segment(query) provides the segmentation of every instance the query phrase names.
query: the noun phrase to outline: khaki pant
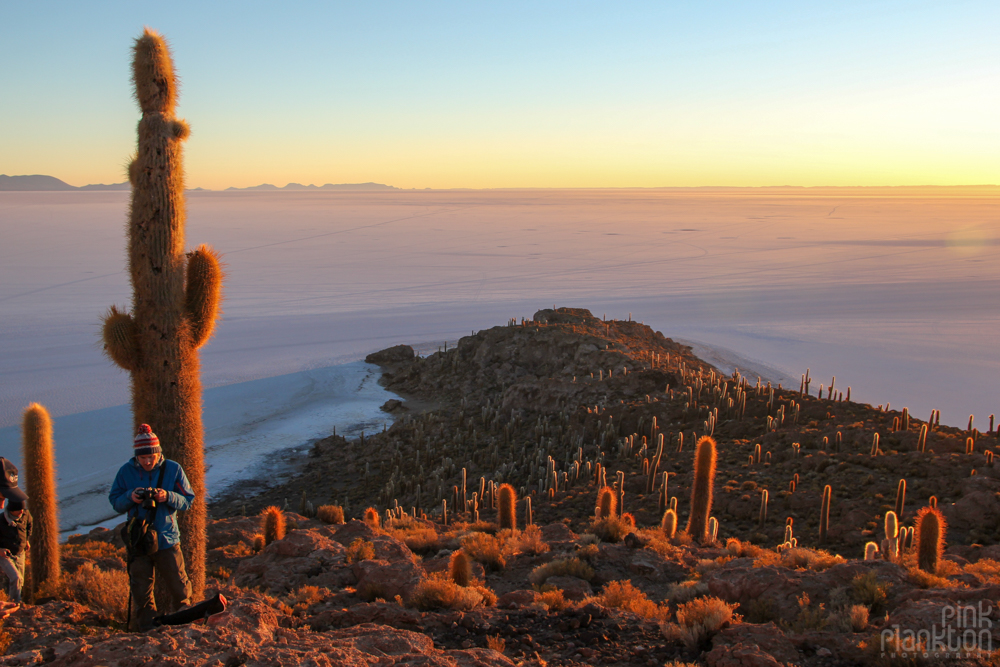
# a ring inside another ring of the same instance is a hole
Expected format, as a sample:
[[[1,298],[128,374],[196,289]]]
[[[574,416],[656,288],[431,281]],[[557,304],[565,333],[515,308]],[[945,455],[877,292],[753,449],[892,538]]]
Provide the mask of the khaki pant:
[[[179,545],[160,550],[149,556],[136,556],[129,568],[131,592],[135,607],[138,611],[138,627],[141,631],[151,628],[153,619],[158,615],[154,597],[154,584],[156,572],[163,578],[172,599],[174,609],[165,611],[172,611],[190,604],[191,585],[186,573],[183,557]]]
[[[0,557],[0,572],[6,576],[8,580],[8,597],[11,602],[20,603],[24,580],[25,562],[25,554],[23,550],[19,555],[11,558],[4,557]]]

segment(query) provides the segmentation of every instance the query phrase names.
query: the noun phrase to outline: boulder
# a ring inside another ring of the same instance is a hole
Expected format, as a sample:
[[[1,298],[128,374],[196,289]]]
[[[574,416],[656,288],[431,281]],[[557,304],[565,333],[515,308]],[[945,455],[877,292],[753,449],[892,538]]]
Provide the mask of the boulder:
[[[411,361],[415,358],[415,352],[411,346],[401,344],[384,349],[366,356],[365,361],[372,364],[381,365]]]
[[[765,624],[736,624],[722,630],[713,638],[713,648],[704,657],[708,667],[779,667],[785,664],[799,664],[801,657],[792,642],[772,623]]]

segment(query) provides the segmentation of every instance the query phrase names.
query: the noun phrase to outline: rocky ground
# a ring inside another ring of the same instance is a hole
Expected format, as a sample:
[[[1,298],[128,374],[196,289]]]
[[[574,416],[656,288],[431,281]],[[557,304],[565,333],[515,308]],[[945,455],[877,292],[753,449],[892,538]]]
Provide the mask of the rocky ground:
[[[122,554],[111,530],[73,537],[63,556],[68,582],[60,598],[27,607],[5,620],[0,642],[9,642],[0,664],[391,664],[601,664],[662,665],[677,661],[714,666],[920,664],[994,664],[988,651],[903,656],[908,630],[977,630],[976,647],[990,649],[1000,638],[1000,472],[993,466],[996,432],[931,426],[922,452],[917,444],[924,422],[899,410],[850,402],[846,387],[822,388],[812,379],[801,387],[770,387],[754,378],[720,374],[682,346],[636,322],[604,322],[579,309],[540,310],[530,322],[513,322],[464,338],[452,349],[421,358],[403,345],[369,357],[384,368],[383,384],[408,400],[384,406],[399,418],[389,430],[352,441],[333,436],[316,444],[302,473],[253,497],[228,499],[213,506],[208,567],[210,586],[233,600],[230,610],[203,623],[140,634],[122,632],[123,602],[93,590],[123,590]],[[901,523],[906,528],[932,495],[948,521],[947,550],[934,575],[918,569],[912,548],[891,559],[863,560],[866,542],[882,542],[884,513],[896,507],[899,480],[907,480]],[[690,505],[694,441],[708,433],[719,443],[712,512],[719,525],[716,540],[697,545],[683,531],[671,539],[659,529],[663,508],[675,502],[683,529]],[[499,530],[494,484],[509,483],[518,491],[517,530]],[[594,520],[599,475],[619,495],[624,515],[599,523]],[[284,506],[289,532],[264,546],[259,510],[273,504]],[[818,539],[823,486],[832,488],[828,535]],[[459,550],[472,559],[471,582],[450,561]],[[331,504],[345,509],[346,523],[324,510]],[[376,509],[378,520],[359,521],[368,506]],[[783,545],[790,517],[795,544]],[[976,612],[948,618],[960,606]]]

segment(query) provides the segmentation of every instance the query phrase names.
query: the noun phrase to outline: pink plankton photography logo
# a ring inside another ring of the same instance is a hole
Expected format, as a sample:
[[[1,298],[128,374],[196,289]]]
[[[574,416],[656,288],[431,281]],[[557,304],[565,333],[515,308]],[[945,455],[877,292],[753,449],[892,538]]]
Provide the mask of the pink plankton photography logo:
[[[881,631],[881,651],[884,658],[896,658],[955,659],[981,657],[992,652],[992,635],[993,621],[990,617],[993,611],[992,603],[980,601],[977,606],[967,605],[948,605],[941,609],[941,624],[932,624],[931,628],[917,630],[901,628],[897,623]]]

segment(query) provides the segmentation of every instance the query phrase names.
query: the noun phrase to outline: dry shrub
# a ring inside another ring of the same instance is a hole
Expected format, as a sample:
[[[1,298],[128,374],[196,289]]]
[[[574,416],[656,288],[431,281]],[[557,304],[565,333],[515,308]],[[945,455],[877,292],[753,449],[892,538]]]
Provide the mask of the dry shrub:
[[[542,539],[541,529],[536,525],[532,524],[517,533],[512,542],[513,550],[517,553],[536,555],[550,551],[549,545]]]
[[[667,593],[667,599],[675,604],[679,605],[694,599],[708,594],[709,588],[707,584],[701,581],[695,580],[686,581],[671,585]]]
[[[472,533],[461,540],[462,548],[470,558],[478,562],[491,571],[500,571],[506,566],[506,558],[504,554],[504,542],[500,537],[483,533]]]
[[[739,622],[740,618],[733,613],[737,605],[728,603],[716,597],[704,597],[693,600],[677,607],[677,624],[662,624],[661,629],[666,637],[671,640],[680,640],[692,648],[705,646],[718,631],[735,620]]]
[[[780,554],[780,564],[785,567],[796,569],[806,569],[814,571],[822,571],[838,564],[844,563],[845,559],[839,555],[835,555],[823,550],[816,550],[803,547],[794,547],[789,549],[784,549]]]
[[[331,591],[327,588],[321,588],[316,586],[308,585],[302,587],[286,596],[285,603],[294,610],[303,611],[315,605],[331,596]]]
[[[854,632],[862,632],[868,627],[869,621],[869,608],[863,605],[852,605],[847,610],[847,617],[850,629]]]
[[[908,580],[923,589],[936,588],[966,587],[965,583],[954,582],[945,577],[929,573],[914,565],[907,568]]]
[[[254,554],[255,552],[253,548],[242,541],[234,544],[223,545],[221,548],[223,554],[228,558],[241,558],[248,557]],[[264,536],[260,536],[262,542]]]
[[[346,550],[345,559],[345,563],[349,564],[360,561],[374,559],[375,555],[374,544],[359,537],[353,540]]]
[[[567,608],[570,603],[564,596],[564,592],[560,589],[552,589],[541,592],[540,602],[545,605],[547,611],[561,611]]]
[[[3,622],[0,622],[0,655],[6,655],[11,643],[12,643],[13,639],[12,635],[4,629]]]
[[[227,580],[232,576],[232,571],[228,568],[220,566],[213,570],[209,572],[208,575],[220,581]]]
[[[646,543],[645,547],[653,551],[662,556],[667,560],[679,560],[683,550],[673,544],[673,541],[666,538],[662,531],[658,530],[640,530],[639,535]]]
[[[551,561],[538,566],[529,574],[529,581],[533,584],[542,586],[548,578],[556,576],[570,576],[579,578],[591,582],[595,574],[593,568],[578,558],[568,558]]]
[[[581,547],[576,552],[578,558],[591,563],[595,562],[600,555],[600,547],[596,544],[592,543]]]
[[[495,522],[481,521],[474,522],[458,522],[453,526],[456,528],[468,532],[481,532],[491,534],[495,534],[499,532],[499,527]]]
[[[759,558],[765,557],[769,554],[778,555],[772,551],[747,541],[742,541],[736,538],[731,538],[726,539],[726,550],[735,557]]]
[[[488,648],[502,654],[505,648],[505,640],[498,635],[492,636],[487,635],[487,648]]]
[[[93,560],[97,560],[107,558],[117,558],[123,561],[123,565],[126,556],[124,547],[117,547],[107,542],[99,541],[89,541],[81,544],[65,544],[61,545],[61,553],[63,557],[78,557]]]
[[[462,587],[456,584],[448,578],[445,573],[433,573],[432,575],[420,581],[413,591],[408,602],[409,606],[424,611],[439,609],[449,609],[467,611],[472,609],[484,602],[484,597],[477,586]]]
[[[629,611],[647,619],[663,621],[667,618],[669,611],[666,606],[661,606],[648,599],[644,592],[632,585],[630,581],[610,581],[594,600],[603,606],[622,609]]]
[[[876,573],[872,571],[865,574],[856,575],[851,583],[850,595],[853,600],[868,607],[873,614],[879,615],[885,611],[888,597],[888,591],[893,587],[891,583],[878,581]]]
[[[411,551],[424,555],[435,553],[440,550],[441,546],[437,532],[432,527],[420,526],[415,525],[409,529],[388,529],[385,533],[404,543]]]
[[[827,625],[828,617],[825,607],[822,603],[815,607],[811,605],[810,597],[804,592],[796,598],[799,608],[798,614],[794,622],[790,626],[793,631],[800,634],[810,630],[821,630]]]
[[[129,598],[128,576],[126,572],[121,570],[105,571],[88,562],[73,572],[63,574],[56,597],[77,602],[90,608],[107,619],[123,624],[126,620],[128,611],[127,606]]]
[[[965,565],[963,571],[976,577],[982,585],[1000,585],[1000,562],[990,559],[981,559],[979,561]]]
[[[316,515],[319,520],[327,524],[345,524],[345,519],[342,506],[330,505],[320,505],[316,511]]]
[[[616,543],[622,541],[626,535],[633,531],[635,527],[634,521],[630,521],[628,516],[612,516],[592,521],[591,530],[602,541]]]

